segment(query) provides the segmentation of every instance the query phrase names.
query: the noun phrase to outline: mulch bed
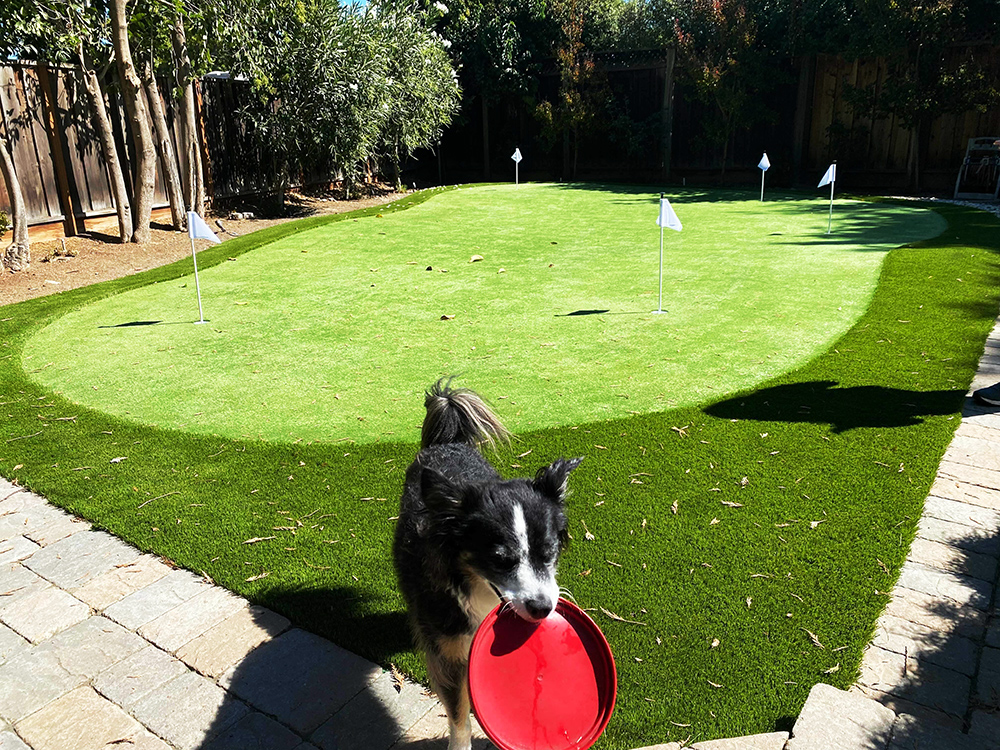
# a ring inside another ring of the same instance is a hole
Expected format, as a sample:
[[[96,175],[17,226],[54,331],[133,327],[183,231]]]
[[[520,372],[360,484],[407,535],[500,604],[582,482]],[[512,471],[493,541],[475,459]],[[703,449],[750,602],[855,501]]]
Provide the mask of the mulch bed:
[[[0,271],[0,306],[118,278],[174,262],[191,254],[190,242],[186,232],[178,232],[166,225],[153,223],[151,241],[145,244],[119,243],[118,237],[96,232],[65,238],[65,249],[61,240],[31,242],[31,262],[29,269],[16,273]],[[229,219],[229,214],[211,215],[206,220],[224,242],[234,235],[242,235],[307,216],[345,212],[390,202],[399,195],[389,189],[379,189],[373,195],[354,200],[338,200],[330,193],[307,195],[292,193],[287,196],[286,216],[279,218]],[[223,233],[216,221],[232,234]]]

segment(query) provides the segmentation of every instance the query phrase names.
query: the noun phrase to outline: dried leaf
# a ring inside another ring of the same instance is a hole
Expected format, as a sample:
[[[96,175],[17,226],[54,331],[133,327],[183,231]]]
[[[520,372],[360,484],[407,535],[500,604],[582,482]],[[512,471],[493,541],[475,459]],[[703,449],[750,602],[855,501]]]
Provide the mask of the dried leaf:
[[[123,461],[127,459],[127,457],[117,457],[110,460],[110,463],[113,464],[121,463]]]
[[[745,601],[748,608],[748,609],[751,608],[752,602],[752,597],[747,597]]]
[[[744,507],[741,503],[731,501],[723,500],[722,504],[726,506],[735,508]]]
[[[601,612],[613,620],[620,622],[645,626],[647,625],[647,623],[631,620],[626,619],[608,610],[603,607],[600,607]]]
[[[587,526],[585,522],[581,520],[581,522],[585,530],[585,539],[589,541],[595,540],[596,538],[590,531]]]
[[[456,317],[455,316],[454,314],[443,314],[440,318],[440,320],[452,320]]]
[[[604,561],[610,565],[615,566],[620,568],[624,567],[619,563],[608,560]]]
[[[485,260],[483,256],[478,254],[473,254],[471,257],[469,262],[472,263]]]
[[[745,487],[749,484],[749,480],[747,476],[743,476],[740,483],[741,487]]]
[[[813,529],[817,528],[819,524],[824,523],[825,519],[821,520],[813,521],[810,522],[810,528]]]
[[[394,664],[390,663],[390,670],[393,686],[398,694],[400,693],[404,682],[404,676]]]
[[[825,674],[831,674],[836,672],[840,670],[840,665],[839,663],[834,666],[828,669],[823,672]]]
[[[675,499],[672,504],[671,507],[671,511],[675,516],[678,512],[678,500]]]
[[[269,536],[267,537],[255,537],[244,541],[243,544],[252,544],[263,541],[271,540],[278,538],[275,536]]]
[[[715,525],[721,522],[720,521],[718,518],[713,518],[710,522],[709,526],[710,525]]]
[[[710,648],[715,648],[719,646],[720,645],[720,641],[718,638],[714,638],[711,644]]]
[[[246,582],[250,582],[262,579],[267,577],[271,574],[267,571],[262,571],[262,573],[245,579]]]
[[[710,680],[707,680],[708,684],[714,688],[719,689],[725,687],[721,684],[715,683]]]
[[[813,644],[817,647],[821,649],[825,649],[825,648],[816,635],[810,631],[804,628],[800,628],[805,632],[806,632]]]

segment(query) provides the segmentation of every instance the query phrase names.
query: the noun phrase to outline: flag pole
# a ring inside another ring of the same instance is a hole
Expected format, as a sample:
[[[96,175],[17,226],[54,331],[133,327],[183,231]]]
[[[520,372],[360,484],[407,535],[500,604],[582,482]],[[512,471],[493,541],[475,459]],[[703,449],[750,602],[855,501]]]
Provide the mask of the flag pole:
[[[515,184],[516,190],[519,186],[519,162],[515,162]]]
[[[834,171],[833,178],[830,182],[830,200],[828,222],[828,229],[827,234],[830,234],[832,229],[832,216],[836,175],[836,171],[835,167],[836,161],[832,162]]]
[[[657,313],[662,313],[662,277],[663,255],[663,240],[664,228],[661,223],[660,230],[659,264],[659,296]],[[662,202],[665,194],[661,192],[660,199],[660,204],[662,207]]]
[[[194,267],[194,272],[196,283],[197,294],[198,298],[199,314],[200,319],[195,324],[201,324],[205,323],[203,315],[202,303],[200,293],[200,284],[198,274],[195,245],[193,237],[190,237]]]
[[[763,202],[764,198],[764,189],[766,170],[762,170],[761,190],[761,194],[760,201]]]

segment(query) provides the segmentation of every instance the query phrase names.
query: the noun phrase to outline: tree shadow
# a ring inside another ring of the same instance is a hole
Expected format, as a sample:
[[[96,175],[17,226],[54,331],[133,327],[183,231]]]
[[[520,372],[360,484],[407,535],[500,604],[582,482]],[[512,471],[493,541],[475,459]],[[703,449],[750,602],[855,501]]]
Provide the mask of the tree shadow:
[[[405,613],[359,614],[369,608],[362,593],[347,587],[268,591],[261,599],[269,608],[253,605],[249,610],[256,626],[273,636],[220,674],[209,673],[227,692],[225,700],[218,708],[197,750],[294,750],[307,741],[320,750],[444,750],[447,746],[447,727],[443,710],[433,695],[420,684],[404,679],[316,634],[331,629],[322,625],[337,617],[340,625],[364,632],[380,653],[389,654],[412,648]],[[485,740],[474,741],[475,750],[488,750],[494,746]]]
[[[954,414],[960,407],[965,394],[957,391],[914,391],[877,386],[856,386],[840,388],[835,380],[823,380],[778,385],[721,401],[704,408],[705,413],[721,418],[795,423],[830,424],[833,431],[839,433],[861,427],[881,428],[910,426],[922,423],[925,416]]]

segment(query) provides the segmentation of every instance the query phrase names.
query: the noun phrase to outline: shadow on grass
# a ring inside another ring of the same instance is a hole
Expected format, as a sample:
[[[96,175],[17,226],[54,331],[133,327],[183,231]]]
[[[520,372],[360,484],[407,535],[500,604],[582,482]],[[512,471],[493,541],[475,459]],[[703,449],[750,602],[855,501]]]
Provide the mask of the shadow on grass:
[[[828,423],[836,434],[859,427],[885,428],[909,426],[923,423],[923,417],[952,414],[959,410],[964,394],[953,390],[927,391],[914,391],[877,386],[858,386],[839,388],[836,381],[824,380],[780,385],[718,402],[703,409],[706,413],[719,418],[818,424]]]
[[[429,750],[447,747],[443,710],[423,687],[407,680],[399,684],[389,672],[314,633],[329,632],[331,623],[349,621],[386,655],[411,648],[405,615],[401,611],[384,614],[360,614],[368,607],[360,592],[342,587],[269,591],[261,600],[272,609],[253,605],[249,610],[255,627],[270,637],[222,675],[213,675],[228,692],[217,709],[198,750],[294,750],[306,740],[322,750]],[[404,737],[405,732],[422,719],[434,723],[429,736]],[[481,741],[474,743],[475,750],[486,750],[493,745]],[[275,611],[292,619],[292,625]]]

